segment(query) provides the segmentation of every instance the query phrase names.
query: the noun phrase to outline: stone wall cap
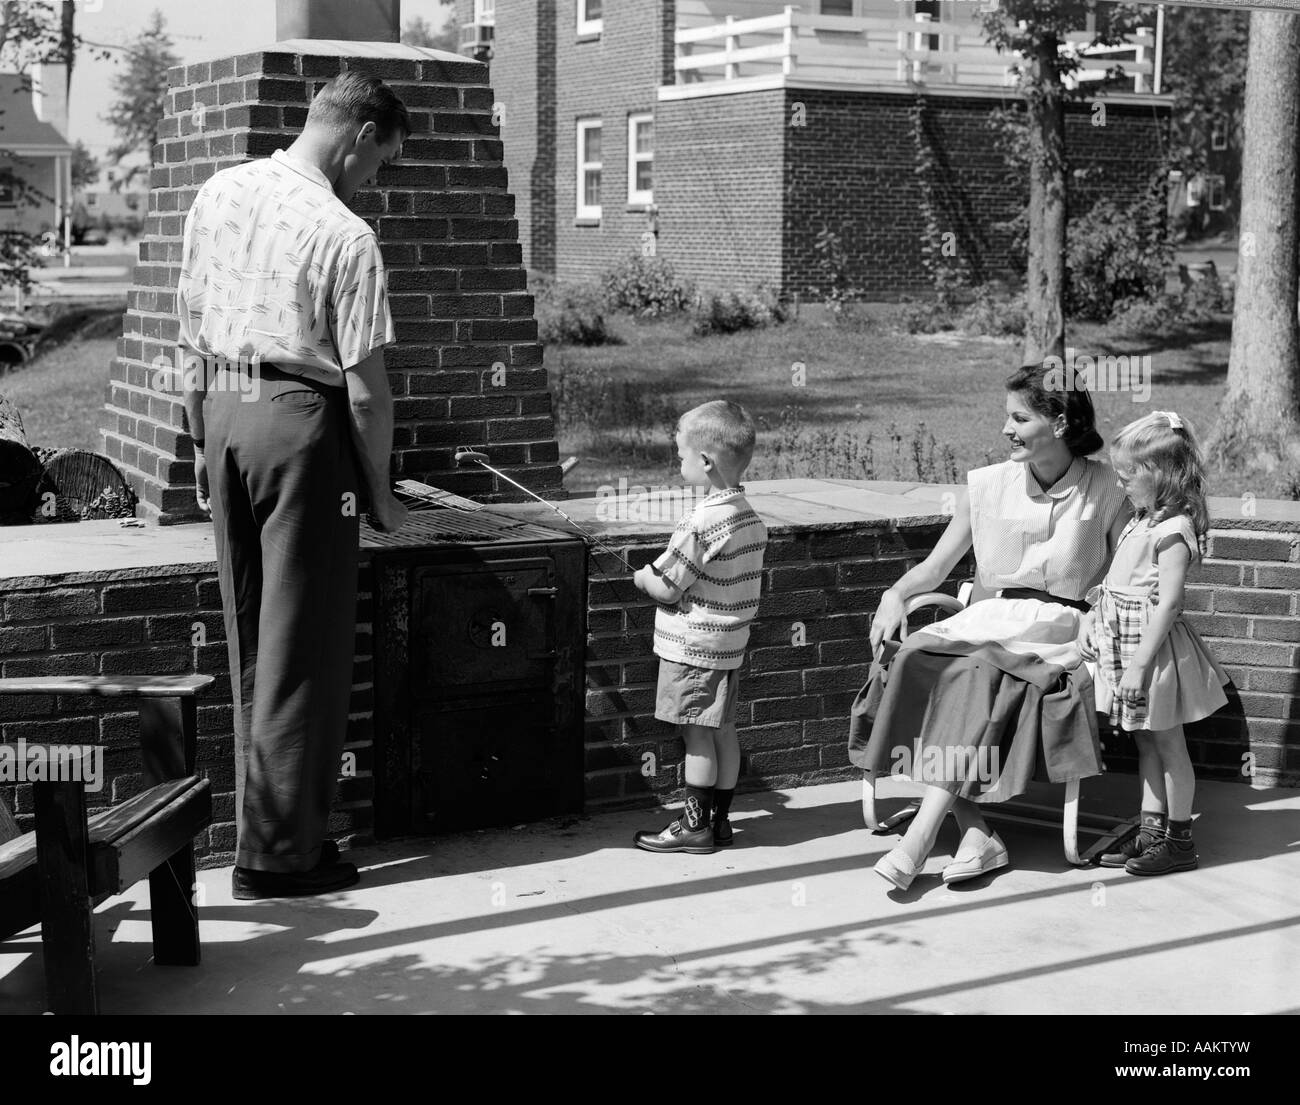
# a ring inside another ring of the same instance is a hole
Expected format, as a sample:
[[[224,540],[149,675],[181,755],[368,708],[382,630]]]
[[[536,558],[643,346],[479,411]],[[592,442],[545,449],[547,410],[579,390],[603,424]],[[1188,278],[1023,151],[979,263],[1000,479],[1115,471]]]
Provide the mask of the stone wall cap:
[[[290,39],[239,52],[243,54],[258,53],[285,53],[335,56],[342,58],[380,58],[384,59],[452,61],[473,63],[474,59],[462,54],[400,43],[382,42],[361,42],[346,40],[304,39]]]
[[[148,576],[209,573],[215,570],[215,549],[212,523],[126,526],[116,520],[0,527],[0,579],[7,590]],[[887,530],[946,524],[960,485],[841,479],[788,479],[746,482],[746,496],[773,533]],[[691,500],[678,485],[643,487],[625,484],[602,495],[561,500],[558,505],[580,525],[612,544],[664,541]],[[1300,534],[1300,501],[1216,497],[1209,500],[1212,530]],[[521,517],[560,532],[570,528],[546,506],[529,501],[491,506],[494,513]],[[374,549],[360,548],[360,559],[367,560]]]
[[[37,587],[53,583],[91,582],[139,576],[144,569],[152,575],[189,574],[215,570],[215,547],[212,523],[202,522],[164,527],[150,522],[137,526],[123,526],[119,520],[0,527],[0,577],[6,589]]]

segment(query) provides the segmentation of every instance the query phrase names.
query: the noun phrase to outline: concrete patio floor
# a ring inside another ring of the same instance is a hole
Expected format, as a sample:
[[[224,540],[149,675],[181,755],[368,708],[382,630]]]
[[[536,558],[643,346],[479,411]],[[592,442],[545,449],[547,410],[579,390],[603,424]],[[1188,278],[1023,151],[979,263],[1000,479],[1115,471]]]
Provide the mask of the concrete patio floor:
[[[105,903],[97,914],[101,1008],[107,1013],[1024,1013],[1280,1013],[1300,1008],[1300,792],[1203,782],[1198,789],[1200,869],[1163,878],[1139,879],[1117,870],[1071,868],[1063,859],[1058,832],[1021,825],[1000,825],[1014,866],[998,874],[949,889],[937,876],[956,844],[950,821],[923,876],[905,894],[892,889],[869,868],[898,839],[862,829],[856,783],[739,795],[733,816],[738,846],[709,856],[654,856],[629,846],[634,829],[660,826],[662,815],[645,811],[619,812],[446,837],[389,842],[349,853],[365,869],[360,887],[328,898],[233,903],[229,868],[201,871],[203,962],[197,969],[151,966],[146,882]],[[44,1005],[39,933],[32,931],[0,945],[0,1013],[40,1013]],[[1085,785],[1087,807],[1129,811],[1135,780],[1120,775]],[[902,793],[885,782],[881,796]]]

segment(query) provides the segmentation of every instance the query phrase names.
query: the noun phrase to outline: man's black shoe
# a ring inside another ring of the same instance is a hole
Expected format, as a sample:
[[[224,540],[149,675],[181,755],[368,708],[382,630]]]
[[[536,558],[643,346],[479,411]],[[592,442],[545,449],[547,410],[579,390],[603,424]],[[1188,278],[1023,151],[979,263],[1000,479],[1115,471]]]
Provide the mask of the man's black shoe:
[[[307,896],[338,891],[359,883],[359,874],[354,864],[337,861],[331,864],[319,864],[311,870],[299,872],[263,872],[235,866],[232,878],[232,896],[238,900],[254,900],[270,898]]]

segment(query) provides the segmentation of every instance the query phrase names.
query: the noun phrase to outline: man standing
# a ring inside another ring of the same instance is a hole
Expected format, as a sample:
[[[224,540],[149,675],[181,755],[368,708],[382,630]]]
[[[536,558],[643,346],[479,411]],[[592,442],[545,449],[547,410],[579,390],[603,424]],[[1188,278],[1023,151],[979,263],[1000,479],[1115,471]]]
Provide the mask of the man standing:
[[[315,894],[354,885],[359,873],[324,836],[345,742],[354,649],[361,481],[368,490],[372,525],[387,533],[400,528],[407,514],[388,485],[394,411],[381,348],[394,340],[380,250],[373,231],[345,203],[397,154],[412,125],[403,103],[383,82],[348,72],[325,84],[311,104],[304,130],[286,151],[216,173],[201,188],[187,217],[178,298],[181,347],[187,352],[184,385],[187,420],[194,440],[198,504],[212,516],[233,689],[238,847],[232,892],[239,899]]]

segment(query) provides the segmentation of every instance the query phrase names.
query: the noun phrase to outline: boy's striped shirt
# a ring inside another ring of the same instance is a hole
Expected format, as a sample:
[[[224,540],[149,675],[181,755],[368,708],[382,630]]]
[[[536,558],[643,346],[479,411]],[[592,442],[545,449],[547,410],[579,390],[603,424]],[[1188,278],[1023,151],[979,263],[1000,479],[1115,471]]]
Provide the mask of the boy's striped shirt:
[[[767,529],[744,497],[743,486],[711,493],[680,521],[669,544],[654,565],[664,578],[683,592],[676,606],[659,606],[655,619],[654,652],[661,658],[701,668],[736,669],[742,664],[751,624],[759,605]]]

